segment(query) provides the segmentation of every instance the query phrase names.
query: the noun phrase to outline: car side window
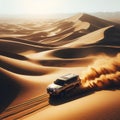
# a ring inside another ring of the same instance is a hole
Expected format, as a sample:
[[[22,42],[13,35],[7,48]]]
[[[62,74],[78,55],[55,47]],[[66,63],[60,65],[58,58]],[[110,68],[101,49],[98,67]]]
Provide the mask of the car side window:
[[[72,82],[76,81],[76,77],[72,78],[67,81],[67,84],[74,83]]]

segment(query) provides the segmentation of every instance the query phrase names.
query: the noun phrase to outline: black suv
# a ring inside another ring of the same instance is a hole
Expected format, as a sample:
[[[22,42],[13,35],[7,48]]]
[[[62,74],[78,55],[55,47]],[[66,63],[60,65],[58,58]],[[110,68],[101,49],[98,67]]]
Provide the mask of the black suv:
[[[71,74],[69,74],[62,76],[56,80],[55,79],[54,83],[50,84],[47,88],[47,93],[51,94],[50,95],[50,96],[63,95],[67,92],[73,89],[74,88],[79,87],[81,84],[81,78],[80,80],[79,75],[73,74],[69,73]]]

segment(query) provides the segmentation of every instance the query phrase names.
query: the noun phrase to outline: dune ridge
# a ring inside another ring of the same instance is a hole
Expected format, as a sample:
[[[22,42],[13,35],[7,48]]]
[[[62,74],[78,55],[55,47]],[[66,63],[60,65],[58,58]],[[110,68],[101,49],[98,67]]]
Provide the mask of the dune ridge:
[[[48,32],[44,31],[42,35],[42,32],[28,36],[24,37],[27,39],[39,41],[40,43],[47,44],[45,43],[52,45],[57,45],[57,46],[61,45],[66,43],[70,43],[75,38],[77,38],[94,31],[104,27],[107,27],[113,25],[119,26],[119,24],[107,21],[90,15],[86,14],[78,14],[74,16],[69,18],[63,19],[65,20],[58,21],[52,24],[51,25],[49,29],[51,28],[52,29]],[[48,37],[48,34],[53,33],[51,32],[55,33],[55,31],[56,31],[58,30],[60,31],[52,36]],[[62,42],[58,42],[58,37],[59,38],[63,38],[60,40],[59,41],[63,40],[62,44],[60,43]],[[55,42],[51,42],[51,39],[55,40],[53,41]],[[69,33],[71,34],[68,34]],[[65,37],[62,37],[63,36]]]

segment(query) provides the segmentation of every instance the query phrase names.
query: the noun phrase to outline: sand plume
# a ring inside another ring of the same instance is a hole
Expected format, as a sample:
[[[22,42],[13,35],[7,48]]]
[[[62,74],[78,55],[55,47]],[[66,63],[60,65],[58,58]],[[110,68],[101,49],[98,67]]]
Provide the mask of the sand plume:
[[[89,67],[88,71],[85,72],[83,76],[83,81],[82,81],[84,86],[89,87],[96,88],[100,89],[99,88],[109,87],[108,86],[114,87],[114,85],[120,86],[120,60],[119,62],[120,58],[120,54],[116,55],[118,56],[112,58],[108,57],[104,57],[103,59],[98,60],[90,67]]]

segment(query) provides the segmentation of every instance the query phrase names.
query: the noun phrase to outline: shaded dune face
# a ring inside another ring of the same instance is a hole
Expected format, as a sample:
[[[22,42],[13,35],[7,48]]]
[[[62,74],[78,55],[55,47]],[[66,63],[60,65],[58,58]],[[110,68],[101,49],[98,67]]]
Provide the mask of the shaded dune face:
[[[31,41],[27,39],[20,38],[14,37],[0,37],[1,42],[2,41],[6,41],[4,40],[8,41],[7,40],[11,41],[24,43],[33,45],[42,46],[42,47],[45,46],[49,47],[53,47],[53,46],[40,43],[35,41]]]
[[[56,59],[50,60],[41,60],[36,62],[38,62],[42,65],[44,66],[59,67],[81,67],[79,66],[84,67],[88,65],[93,62],[94,59],[92,58],[84,58],[86,59],[82,58],[84,59],[62,59],[54,60]]]
[[[116,24],[102,19],[98,18],[97,17],[86,14],[85,14],[80,18],[79,19],[79,20],[89,22],[91,25],[88,30],[91,31],[91,32],[101,28],[109,26],[113,24]]]
[[[88,34],[78,38],[73,41],[73,42],[63,45],[63,47],[77,48],[85,46],[99,46],[97,47],[102,46],[100,47],[105,46],[103,47],[108,46],[118,46],[119,48],[120,42],[119,44],[120,32],[120,28],[117,26],[110,26],[102,28],[101,28],[92,32],[88,33]]]
[[[120,28],[116,26],[115,26],[113,27],[112,27],[108,29],[104,32],[104,38],[97,42],[97,43],[91,45],[109,45],[116,46],[120,46]]]
[[[73,31],[74,29],[72,26],[74,23],[66,21],[67,22],[64,22],[60,23],[62,22],[55,23],[50,26],[46,29],[45,28],[44,32],[40,32],[33,34],[32,35],[23,37],[24,38],[36,41],[43,41],[41,40],[47,41],[47,39],[55,38],[56,37],[61,36],[68,33]],[[59,32],[56,32],[57,31]]]
[[[43,67],[35,64],[31,62],[27,61],[20,60],[6,57],[5,56],[1,56],[1,65],[0,66],[3,68],[13,72],[16,73],[27,75],[42,75],[47,74],[51,72],[52,72],[52,68],[50,69],[51,68],[46,69]]]
[[[22,88],[21,89],[21,85],[17,83],[18,82],[11,79],[13,78],[11,78],[6,75],[2,73],[0,73],[0,96],[1,94],[0,101],[0,113],[6,109],[4,108],[7,108],[17,96],[20,92]]]
[[[8,40],[0,40],[0,47],[2,51],[10,52],[15,53],[19,53],[24,52],[30,50],[32,50],[36,52],[41,51],[43,51],[51,49],[52,48],[37,45],[28,44],[20,42]]]
[[[0,68],[0,93],[2,97],[0,101],[0,112],[4,111],[10,104],[14,105],[19,104],[31,98],[33,98],[42,94],[46,94],[46,87],[61,75],[66,74],[70,72],[71,73],[79,74],[82,80],[82,86],[85,88],[90,88],[92,90],[99,90],[112,87],[116,87],[120,88],[120,30],[118,25],[86,14],[81,14],[62,20],[58,21],[53,24],[47,25],[41,27],[35,28],[31,25],[33,30],[28,29],[28,33],[24,28],[25,33],[24,36],[18,37],[0,37]],[[29,28],[31,26],[25,25]],[[17,34],[20,34],[18,30]],[[29,51],[34,51],[30,53]]]
[[[26,57],[15,53],[9,52],[4,51],[0,50],[0,54],[3,56],[5,56],[16,59],[21,60],[28,60],[28,58]]]
[[[97,55],[103,53],[104,53],[111,56],[114,55],[116,55],[119,51],[120,53],[120,48],[118,47],[116,48],[112,47],[108,47],[104,46],[106,47],[102,46],[92,46],[90,47],[76,48],[70,48],[62,49],[54,51],[53,51],[52,55],[60,58],[67,58],[65,59],[70,58],[81,58],[91,55]]]

